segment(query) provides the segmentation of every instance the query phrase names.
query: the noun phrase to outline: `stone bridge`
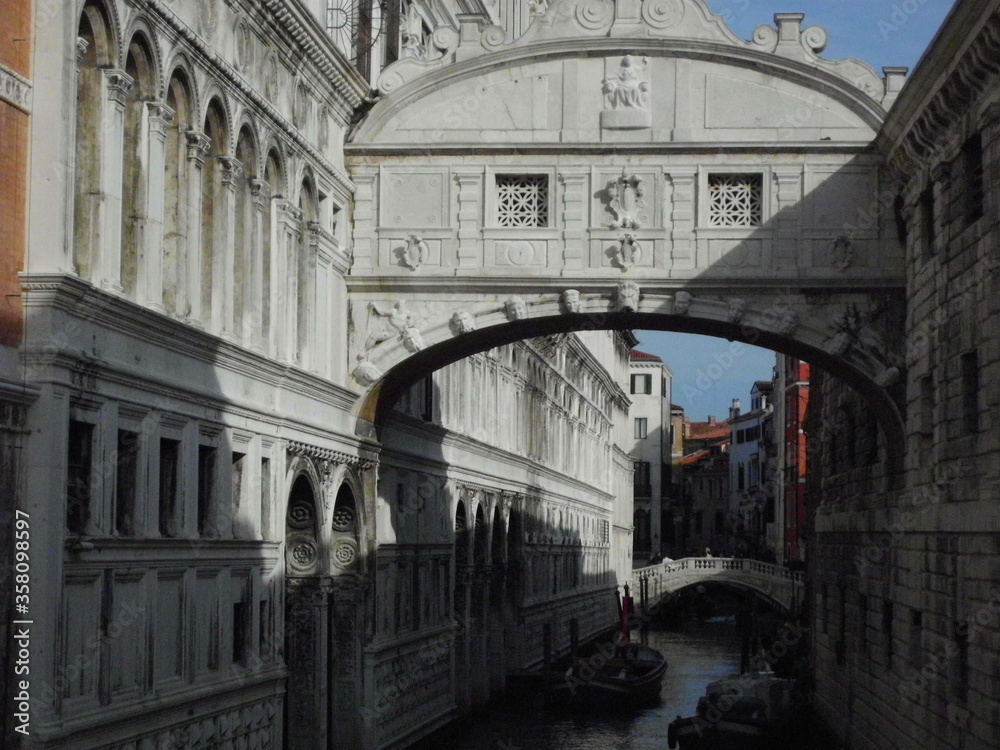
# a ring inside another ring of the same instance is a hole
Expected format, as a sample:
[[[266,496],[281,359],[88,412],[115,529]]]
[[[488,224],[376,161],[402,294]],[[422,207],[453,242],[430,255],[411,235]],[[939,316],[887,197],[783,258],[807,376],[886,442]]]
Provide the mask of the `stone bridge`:
[[[632,571],[632,579],[636,586],[644,579],[648,581],[647,608],[690,586],[710,582],[752,590],[792,613],[802,599],[804,588],[804,575],[800,572],[793,572],[784,567],[749,559],[712,557],[708,558],[688,558],[667,561]]]
[[[433,55],[401,59],[382,72],[377,99],[345,143],[345,162],[355,184],[351,268],[347,283],[349,383],[361,393],[355,408],[359,433],[377,433],[395,398],[422,377],[446,364],[512,341],[590,329],[657,329],[717,336],[774,349],[820,366],[859,390],[879,419],[890,473],[903,469],[902,376],[907,364],[900,337],[905,279],[895,182],[871,144],[904,79],[900,69],[887,69],[884,78],[860,61],[821,58],[827,35],[820,27],[802,27],[803,14],[779,13],[749,41],[740,39],[700,0],[638,1],[554,0],[519,37],[472,14],[462,15],[460,33],[440,28],[424,42]]]

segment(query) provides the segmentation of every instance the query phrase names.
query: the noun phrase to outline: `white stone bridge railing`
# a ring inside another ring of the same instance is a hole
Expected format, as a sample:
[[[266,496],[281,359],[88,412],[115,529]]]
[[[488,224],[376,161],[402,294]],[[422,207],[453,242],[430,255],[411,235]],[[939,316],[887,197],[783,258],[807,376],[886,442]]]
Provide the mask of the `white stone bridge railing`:
[[[632,570],[631,581],[633,588],[632,594],[637,602],[641,601],[641,588],[645,585],[646,607],[650,607],[667,597],[689,586],[711,582],[730,585],[753,590],[792,613],[801,604],[804,588],[804,575],[781,566],[750,559],[713,557],[669,560],[653,565]]]

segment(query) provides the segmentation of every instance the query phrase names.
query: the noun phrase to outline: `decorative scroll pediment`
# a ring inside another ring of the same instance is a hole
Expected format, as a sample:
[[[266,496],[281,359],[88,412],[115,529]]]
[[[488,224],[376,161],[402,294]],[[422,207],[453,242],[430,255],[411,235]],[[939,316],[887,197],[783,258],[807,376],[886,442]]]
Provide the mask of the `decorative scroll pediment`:
[[[511,38],[515,30],[496,25],[483,15],[470,13],[458,16],[459,31],[446,24],[428,31],[426,20],[411,12],[403,21],[403,57],[383,71],[376,85],[383,94],[390,94],[407,82],[452,63],[494,52],[547,45],[554,49],[564,40],[589,37],[646,39],[659,37],[694,42],[709,42],[742,51],[758,52],[809,65],[842,78],[871,99],[887,107],[898,93],[900,82],[891,76],[884,80],[868,64],[852,58],[834,61],[820,58],[828,40],[826,31],[817,25],[801,29],[804,14],[798,13],[778,13],[774,15],[775,27],[767,24],[758,27],[749,41],[740,38],[729,29],[722,16],[712,13],[703,0],[535,0],[526,30],[516,38]],[[638,101],[639,95],[630,91],[625,92],[629,101]]]

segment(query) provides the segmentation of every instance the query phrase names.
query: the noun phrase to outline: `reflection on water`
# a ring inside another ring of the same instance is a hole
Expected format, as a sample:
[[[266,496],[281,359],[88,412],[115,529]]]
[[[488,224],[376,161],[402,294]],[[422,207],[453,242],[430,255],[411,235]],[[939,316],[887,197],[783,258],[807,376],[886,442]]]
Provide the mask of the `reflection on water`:
[[[706,622],[691,622],[676,630],[650,630],[645,642],[664,653],[668,662],[659,706],[630,712],[602,713],[593,711],[552,713],[544,711],[540,697],[530,691],[521,690],[502,704],[496,704],[473,718],[440,732],[418,746],[422,750],[445,748],[459,750],[659,750],[666,747],[667,725],[678,715],[690,715],[708,682],[739,670],[740,645],[735,627],[719,618]]]

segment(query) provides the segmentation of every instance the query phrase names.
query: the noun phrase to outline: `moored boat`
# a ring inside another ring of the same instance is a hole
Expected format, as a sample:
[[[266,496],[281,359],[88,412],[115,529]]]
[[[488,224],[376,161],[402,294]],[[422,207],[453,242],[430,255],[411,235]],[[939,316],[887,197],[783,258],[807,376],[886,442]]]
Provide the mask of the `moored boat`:
[[[777,677],[773,672],[753,672],[742,675],[733,675],[709,684],[704,697],[700,698],[694,716],[675,719],[668,727],[668,747],[672,749],[679,746],[682,750],[760,750],[777,747],[788,730],[795,713],[795,680]]]
[[[611,655],[599,650],[589,656],[579,656],[557,663],[552,671],[548,694],[550,699],[558,703],[619,706],[640,706],[655,702],[662,688],[662,680],[668,664],[662,653],[650,647],[633,644],[625,647],[613,648]]]

